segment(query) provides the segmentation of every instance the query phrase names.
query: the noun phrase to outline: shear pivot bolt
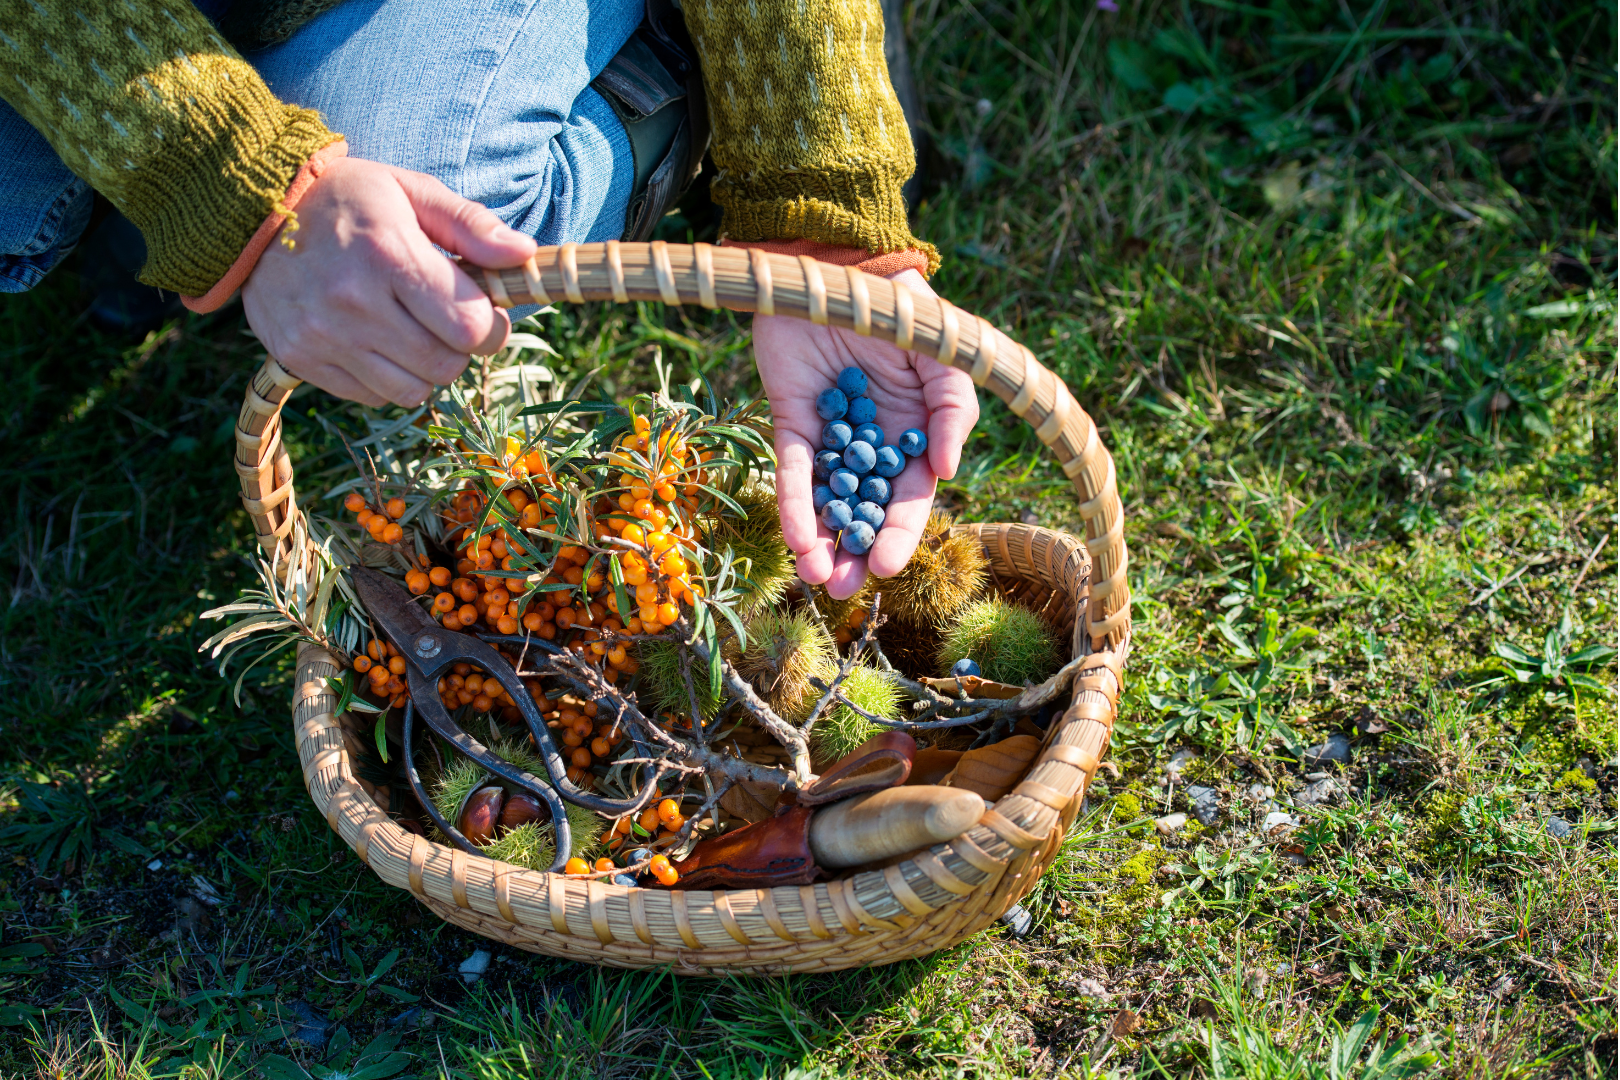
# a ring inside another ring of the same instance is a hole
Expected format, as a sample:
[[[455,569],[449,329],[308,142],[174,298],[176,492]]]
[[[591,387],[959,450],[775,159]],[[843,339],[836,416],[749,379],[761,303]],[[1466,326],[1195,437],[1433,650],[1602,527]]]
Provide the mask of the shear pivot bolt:
[[[417,655],[422,658],[430,658],[438,654],[441,650],[440,642],[434,637],[430,635],[423,635],[416,640],[414,648]]]

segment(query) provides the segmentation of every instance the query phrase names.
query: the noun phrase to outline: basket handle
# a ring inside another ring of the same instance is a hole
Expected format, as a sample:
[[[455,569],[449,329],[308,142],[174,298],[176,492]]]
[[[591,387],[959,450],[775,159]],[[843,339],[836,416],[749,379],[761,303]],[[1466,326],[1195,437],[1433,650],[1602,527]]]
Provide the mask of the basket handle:
[[[1126,581],[1127,553],[1123,537],[1123,514],[1112,456],[1101,443],[1095,424],[1061,380],[1021,345],[981,318],[965,313],[941,298],[926,297],[857,269],[750,249],[681,244],[608,242],[542,248],[522,267],[496,270],[462,264],[496,305],[648,301],[798,317],[819,325],[835,325],[921,352],[969,373],[975,383],[1004,401],[1054,453],[1078,492],[1086,546],[1097,570],[1089,594],[1089,631],[1094,648],[1120,647],[1128,636],[1130,592]]]

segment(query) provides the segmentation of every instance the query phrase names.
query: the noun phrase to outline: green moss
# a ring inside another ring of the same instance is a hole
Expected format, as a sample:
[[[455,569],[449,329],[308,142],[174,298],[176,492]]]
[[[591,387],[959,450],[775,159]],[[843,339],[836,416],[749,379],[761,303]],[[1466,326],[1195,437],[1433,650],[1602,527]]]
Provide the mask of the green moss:
[[[939,660],[942,675],[962,658],[970,658],[978,663],[985,678],[1012,684],[1037,682],[1050,676],[1059,666],[1059,651],[1055,640],[1039,617],[1027,609],[997,598],[971,603],[944,635]]]
[[[1129,792],[1124,792],[1115,798],[1111,811],[1113,819],[1118,822],[1127,823],[1139,820],[1143,815],[1141,802],[1138,796]]]
[[[1148,850],[1144,850],[1120,865],[1117,869],[1118,876],[1132,878],[1138,886],[1145,886],[1151,879],[1156,868],[1156,861],[1150,857],[1152,853]]]
[[[812,743],[818,758],[831,761],[843,756],[883,730],[880,726],[841,704],[834,707],[813,729]],[[868,712],[885,719],[898,719],[900,714],[901,691],[888,675],[873,668],[863,665],[855,667],[839,688],[851,702]]]
[[[1561,792],[1577,792],[1583,795],[1590,795],[1596,792],[1597,788],[1596,781],[1587,776],[1580,768],[1568,770],[1562,774],[1554,785],[1554,790]]]

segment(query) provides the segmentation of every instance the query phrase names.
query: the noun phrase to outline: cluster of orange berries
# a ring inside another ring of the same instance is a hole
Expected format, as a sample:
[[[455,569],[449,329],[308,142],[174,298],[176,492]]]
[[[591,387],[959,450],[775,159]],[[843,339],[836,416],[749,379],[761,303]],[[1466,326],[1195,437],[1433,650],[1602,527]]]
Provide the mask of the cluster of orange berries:
[[[438,681],[436,689],[447,711],[452,712],[463,706],[471,705],[476,713],[489,713],[498,710],[500,719],[507,723],[515,723],[522,719],[515,698],[494,678],[487,676],[480,667],[467,663],[456,663],[451,670],[451,674],[441,677]],[[549,706],[537,679],[523,680],[531,700],[543,709]]]
[[[676,798],[666,798],[645,809],[634,821],[628,816],[618,820],[601,838],[611,851],[621,853],[628,843],[636,845],[627,858],[634,860],[646,852],[641,843],[666,845],[676,838],[686,822]],[[597,859],[593,866],[580,857],[571,858],[565,866],[565,874],[609,873],[619,868],[613,858],[605,856]],[[659,882],[667,886],[674,884],[680,878],[666,854],[659,852],[651,856],[648,869]],[[641,832],[649,839],[643,840],[635,838],[635,826],[639,826]]]
[[[403,538],[403,528],[397,520],[405,515],[407,507],[404,499],[398,496],[386,500],[381,511],[374,511],[360,492],[351,492],[345,497],[344,505],[347,510],[355,514],[357,523],[369,533],[374,540],[388,544],[396,543]]]
[[[593,702],[581,702],[565,694],[555,703],[540,701],[548,727],[558,732],[563,754],[569,765],[567,774],[570,780],[583,789],[588,789],[595,780],[590,768],[599,760],[607,760],[625,739],[624,727],[616,721],[604,720],[598,723],[598,706]]]
[[[353,660],[354,670],[367,678],[368,688],[375,696],[388,698],[390,707],[397,708],[403,706],[409,695],[404,678],[408,669],[406,660],[394,646],[378,638],[373,638],[368,644],[365,652]]]
[[[610,858],[603,857],[596,860],[594,866],[581,857],[572,857],[565,864],[564,873],[571,876],[589,875],[594,871],[599,874],[615,873],[621,868]],[[666,855],[660,853],[653,856],[649,862],[648,869],[659,883],[667,887],[672,886],[679,880],[679,875]]]
[[[835,643],[840,646],[847,645],[855,639],[866,618],[866,610],[859,605],[852,609],[843,625],[834,632]]]

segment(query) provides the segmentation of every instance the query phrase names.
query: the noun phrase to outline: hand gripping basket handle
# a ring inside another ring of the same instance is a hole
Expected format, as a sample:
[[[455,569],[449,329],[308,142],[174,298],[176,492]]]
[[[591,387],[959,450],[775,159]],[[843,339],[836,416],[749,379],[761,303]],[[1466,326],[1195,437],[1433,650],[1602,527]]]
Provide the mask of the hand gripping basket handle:
[[[754,250],[710,246],[610,241],[543,248],[522,267],[496,270],[462,265],[497,306],[596,301],[654,301],[804,318],[815,324],[839,326],[927,354],[969,373],[974,382],[1006,402],[1053,452],[1079,493],[1086,547],[1094,560],[1096,580],[1090,586],[1089,631],[1093,649],[1121,648],[1129,633],[1129,605],[1122,509],[1113,459],[1101,443],[1095,424],[1061,381],[1026,349],[983,319],[964,312],[942,299],[923,296],[856,269]]]

